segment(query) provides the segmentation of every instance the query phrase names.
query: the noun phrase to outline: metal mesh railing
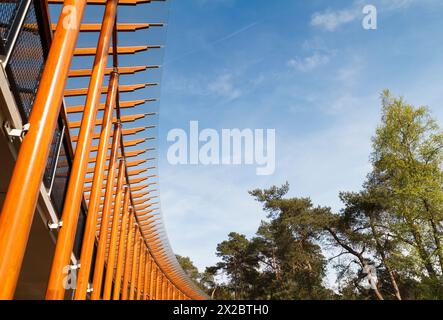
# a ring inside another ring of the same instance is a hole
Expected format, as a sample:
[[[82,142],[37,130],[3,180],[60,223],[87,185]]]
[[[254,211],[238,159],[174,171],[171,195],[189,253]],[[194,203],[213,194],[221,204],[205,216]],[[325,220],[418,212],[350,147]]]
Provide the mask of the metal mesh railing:
[[[40,25],[41,15],[38,9],[38,1],[36,0],[31,3],[27,12],[22,13],[25,17],[10,56],[7,62],[6,70],[13,94],[18,108],[24,123],[27,123],[34,101],[44,67],[47,53],[45,41],[42,35]],[[60,146],[62,154],[65,148],[61,146],[63,133],[62,126],[58,126],[55,132],[51,146],[43,181],[46,187],[53,190],[54,194],[51,196],[57,213],[61,213],[65,188],[62,186],[66,184],[68,166],[65,169],[57,165]],[[17,7],[15,15],[17,15],[19,6],[23,5],[23,1],[14,1]],[[4,21],[8,15],[4,13]],[[50,187],[55,183],[55,188]]]
[[[51,148],[51,155],[48,160],[44,178],[45,186],[48,188],[52,186],[50,195],[56,212],[60,219],[63,207],[71,165],[66,151],[65,144],[63,143],[59,145],[60,141],[57,141],[57,132]],[[58,153],[59,146],[61,151]],[[61,132],[59,129],[57,131]]]
[[[34,4],[32,4],[27,12],[23,27],[20,31],[8,62],[6,70],[13,90],[15,95],[16,102],[20,110],[24,122],[26,123],[28,119],[34,100],[44,66],[45,60],[45,50],[43,45]]]
[[[62,146],[60,145],[63,137],[63,129],[58,126],[55,131],[55,133],[51,145],[49,153],[48,160],[44,176],[43,181],[47,189],[52,189],[53,178],[59,178],[57,177],[63,178],[65,175],[65,171],[63,167],[59,168],[58,166],[56,167],[59,155],[59,151]]]
[[[18,13],[21,0],[2,0],[0,3],[0,51],[3,51],[7,47],[7,43],[17,14]]]

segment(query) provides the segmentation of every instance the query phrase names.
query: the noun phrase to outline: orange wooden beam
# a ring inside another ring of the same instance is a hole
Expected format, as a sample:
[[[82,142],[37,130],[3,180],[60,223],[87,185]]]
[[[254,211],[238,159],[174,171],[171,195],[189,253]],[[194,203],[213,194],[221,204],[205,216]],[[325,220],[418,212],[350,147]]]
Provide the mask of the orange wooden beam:
[[[59,300],[64,298],[65,289],[63,284],[65,276],[64,271],[65,267],[69,264],[73,248],[81,202],[83,197],[82,191],[88,162],[88,158],[92,141],[92,135],[96,117],[103,81],[105,68],[107,64],[110,42],[116,18],[118,0],[107,0],[103,19],[102,26],[96,50],[93,72],[87,93],[85,107],[77,145],[67,189],[64,209],[62,214],[63,228],[61,228],[57,240],[46,297],[51,300],[55,299]]]
[[[119,92],[131,92],[142,89],[147,87],[156,86],[159,84],[157,83],[147,83],[143,84],[123,85],[122,84],[119,88]],[[78,88],[74,89],[69,89],[65,90],[65,97],[71,97],[87,95],[89,90],[89,88]],[[108,88],[106,87],[102,87],[101,89],[101,93],[103,94],[107,92]]]
[[[140,45],[138,46],[125,46],[117,47],[117,54],[122,55],[133,54],[154,49],[159,49],[163,47],[159,45]],[[89,48],[76,48],[74,52],[75,57],[76,56],[94,56],[96,53],[96,48],[92,47],[87,47]],[[113,55],[114,51],[115,50],[111,47],[108,52],[109,55]]]
[[[144,71],[148,69],[155,69],[161,67],[159,66],[128,66],[126,67],[117,67],[118,73],[121,75],[135,74],[135,73]],[[80,77],[87,77],[91,76],[93,70],[89,69],[73,69],[69,71],[69,77],[73,78]],[[109,75],[113,72],[114,68],[106,68],[105,71],[105,75]]]
[[[136,134],[144,131],[151,128],[156,127],[154,126],[147,126],[143,127],[140,127],[123,129],[122,131],[122,135],[126,137],[127,136]],[[72,142],[77,142],[78,138],[78,136],[74,135],[71,137]],[[94,133],[93,135],[93,139],[96,139],[100,137],[100,133]]]
[[[111,78],[111,83],[110,90],[108,94],[104,116],[104,124],[101,131],[101,136],[98,148],[98,152],[93,181],[91,197],[88,206],[88,211],[83,240],[81,254],[82,267],[79,272],[77,280],[77,288],[74,297],[77,300],[85,300],[86,298],[95,240],[95,229],[100,202],[101,188],[105,173],[106,161],[108,150],[108,141],[110,137],[112,122],[113,111],[116,103],[118,83],[118,74],[113,74]],[[115,124],[114,129],[112,148],[112,152],[117,153],[118,143],[121,132],[119,126]],[[113,158],[115,154],[110,157]]]
[[[124,101],[120,101],[120,109],[122,109],[133,108],[144,104],[148,102],[154,102],[158,100],[156,99],[145,99],[143,100]],[[66,112],[69,113],[80,113],[84,111],[84,106],[80,105],[81,106],[72,106],[66,107]],[[99,110],[104,110],[105,106],[105,104],[99,104]]]
[[[132,259],[132,265],[131,278],[129,290],[130,290],[129,295],[129,300],[134,300],[136,286],[137,274],[137,265],[138,263],[140,250],[143,243],[142,242],[141,236],[137,228],[136,231],[136,246],[133,251],[132,254],[133,258]]]
[[[128,208],[129,202],[129,190],[126,186],[125,191],[125,196],[123,212],[123,218],[121,224],[121,229],[118,250],[117,263],[115,277],[115,282],[113,294],[113,300],[120,300],[120,291],[122,283],[122,277],[124,270],[124,262],[126,247],[129,242],[128,231],[127,233],[128,228],[129,206]]]
[[[116,250],[118,233],[118,229],[120,224],[120,217],[122,208],[120,204],[123,198],[123,182],[125,175],[125,162],[122,160],[120,160],[119,171],[119,175],[117,187],[117,195],[115,200],[113,213],[112,220],[112,226],[110,238],[109,251],[107,259],[104,290],[103,291],[103,300],[110,300],[113,281]],[[123,207],[123,212],[129,203],[129,197],[125,195],[129,193],[129,189],[126,188]]]
[[[150,281],[151,277],[153,260],[148,251],[147,250],[146,255],[145,269],[144,282],[144,287],[142,300],[147,300],[149,299],[150,289]]]
[[[122,32],[133,32],[138,30],[147,29],[153,27],[162,27],[166,25],[163,23],[118,23],[117,26],[117,31]],[[100,31],[101,27],[101,24],[95,23],[82,23],[80,27],[80,31],[83,32],[96,32]],[[52,30],[55,31],[56,25],[57,24],[52,24]]]
[[[123,123],[132,122],[136,121],[140,119],[144,119],[146,117],[154,116],[158,113],[146,113],[142,114],[138,114],[122,116],[120,120]],[[81,125],[81,121],[71,121],[73,122],[69,122],[69,128],[72,129],[79,128]],[[99,126],[103,124],[103,119],[97,119],[95,122],[95,126]],[[117,122],[117,118],[114,118],[113,121],[114,123]]]
[[[119,142],[116,142],[111,154],[110,164],[106,184],[106,192],[104,202],[99,241],[97,247],[93,279],[93,286],[94,290],[91,295],[91,300],[99,300],[101,296],[102,284],[106,250],[107,238],[109,222],[111,218],[111,209],[115,183],[117,159],[117,155],[119,146]],[[124,162],[120,161],[117,187],[122,188],[124,173]],[[114,128],[115,133],[121,131],[121,124],[119,123],[117,128]],[[117,139],[120,140],[120,134]],[[118,188],[116,192],[120,192]]]
[[[125,262],[124,267],[123,281],[121,299],[126,300],[128,299],[130,275],[131,271],[130,265],[131,257],[131,250],[135,242],[134,240],[136,230],[136,226],[134,223],[134,218],[133,213],[131,208],[129,214],[128,234],[128,238],[126,246]]]
[[[0,299],[9,299],[13,298],[29,236],[40,188],[60,109],[62,104],[63,94],[81,22],[86,4],[86,0],[65,0],[57,29],[57,36],[53,39],[40,82],[29,119],[30,128],[22,142],[3,205],[0,218]],[[70,27],[66,27],[65,21],[71,21]]]
[[[147,162],[147,159],[141,159],[139,160],[127,162],[126,167],[129,168],[136,167],[141,164],[143,164]],[[96,169],[95,170],[95,165],[94,167],[90,167],[87,169],[87,173],[94,173]],[[89,199],[87,194],[85,197],[87,199]],[[108,166],[106,166],[105,169],[106,171],[108,168]],[[104,195],[103,193],[102,196]]]
[[[124,146],[127,147],[133,147],[145,142],[149,139],[145,138],[140,138],[142,139],[137,139],[124,141]],[[92,146],[91,148],[91,152],[95,152],[98,150],[99,146]],[[112,145],[110,142],[108,145],[108,149],[111,149]],[[88,169],[87,173],[91,173],[90,170],[94,168],[88,168]]]

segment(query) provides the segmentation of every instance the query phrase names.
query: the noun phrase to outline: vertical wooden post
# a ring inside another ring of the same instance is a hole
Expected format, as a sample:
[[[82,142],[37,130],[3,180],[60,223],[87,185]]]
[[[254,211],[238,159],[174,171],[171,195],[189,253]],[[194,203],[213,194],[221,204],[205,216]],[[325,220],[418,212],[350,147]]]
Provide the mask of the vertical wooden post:
[[[57,239],[57,243],[51,268],[50,277],[46,294],[46,298],[51,300],[64,298],[65,289],[63,284],[65,268],[69,265],[72,251],[83,193],[84,181],[88,163],[92,137],[95,125],[97,110],[101,94],[102,85],[109,52],[111,38],[115,22],[118,0],[108,0],[107,2],[95,58],[93,70],[87,96],[73,163],[66,193],[65,204],[62,215],[63,225]]]
[[[97,219],[102,192],[102,188],[109,146],[109,140],[111,132],[113,117],[113,113],[116,103],[118,84],[118,75],[114,71],[111,76],[107,99],[104,114],[98,149],[93,180],[91,192],[88,207],[88,211],[83,239],[81,254],[80,258],[81,264],[77,279],[77,287],[75,292],[74,299],[78,300],[82,300],[86,299],[87,289],[89,281],[90,271],[96,236]],[[117,130],[114,130],[113,145],[118,141]]]
[[[152,258],[151,263],[151,271],[150,286],[149,297],[150,295],[150,300],[155,300],[156,296],[157,275],[157,268]]]
[[[146,257],[145,270],[144,285],[144,289],[143,296],[142,300],[147,300],[149,299],[150,289],[150,280],[152,269],[152,259],[148,250],[146,250]]]
[[[168,280],[167,282],[166,287],[166,300],[171,300],[170,297],[170,292],[171,284]]]
[[[124,264],[124,260],[126,249],[126,245],[128,245],[127,238],[128,240],[128,234],[127,230],[130,229],[127,225],[128,225],[129,208],[128,209],[129,201],[129,188],[125,187],[124,191],[125,195],[124,200],[123,214],[121,226],[119,245],[118,252],[116,272],[115,277],[115,281],[113,295],[113,300],[120,300],[120,291],[121,287]]]
[[[158,269],[157,274],[156,292],[156,300],[160,300],[162,299],[161,292],[163,276],[161,273],[160,269]]]
[[[165,275],[163,278],[162,285],[162,300],[167,300],[167,290],[168,280]]]
[[[173,300],[173,291],[174,287],[172,283],[170,283],[168,295],[168,300]]]
[[[97,251],[95,265],[94,269],[93,284],[94,291],[92,292],[91,299],[96,300],[100,299],[103,277],[104,266],[110,221],[111,217],[111,210],[114,191],[116,172],[116,168],[119,150],[119,143],[121,136],[121,123],[117,123],[114,130],[117,131],[118,140],[113,142],[110,161],[109,159],[108,174],[106,184],[106,190],[101,220],[99,240],[97,247]]]
[[[114,201],[113,219],[112,223],[111,236],[108,255],[104,289],[103,296],[103,300],[110,300],[111,296],[112,282],[114,274],[114,270],[116,251],[118,231],[120,220],[121,209],[122,205],[121,204],[123,193],[123,184],[126,171],[125,161],[120,159],[119,169],[119,173],[117,187],[117,195]]]
[[[173,290],[172,299],[172,300],[176,301],[174,300],[177,300],[177,288],[174,286]]]
[[[140,242],[139,258],[138,271],[137,285],[136,292],[136,296],[135,300],[140,300],[140,298],[142,290],[142,276],[144,268],[144,265],[145,251],[143,239],[141,237]]]
[[[128,292],[129,286],[130,277],[131,269],[131,253],[135,242],[134,241],[135,234],[136,230],[136,226],[134,223],[134,218],[132,208],[130,210],[130,215],[128,229],[128,238],[126,248],[126,254],[124,270],[122,296],[122,300],[127,300],[128,298],[129,290]]]
[[[139,257],[140,239],[140,234],[138,228],[137,228],[135,232],[136,233],[135,240],[135,245],[133,251],[132,267],[131,276],[130,291],[129,296],[129,300],[134,300],[135,291],[136,289],[137,269],[137,265]]]

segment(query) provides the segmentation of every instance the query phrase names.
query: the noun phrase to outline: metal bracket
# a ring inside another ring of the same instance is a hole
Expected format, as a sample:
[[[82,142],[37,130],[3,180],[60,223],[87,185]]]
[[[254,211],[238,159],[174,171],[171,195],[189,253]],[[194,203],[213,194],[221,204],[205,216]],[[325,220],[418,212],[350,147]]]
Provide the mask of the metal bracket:
[[[28,132],[30,128],[30,124],[28,123],[24,125],[22,129],[7,129],[7,132],[8,136],[12,137],[16,137],[21,138]]]
[[[51,230],[53,230],[61,228],[63,225],[63,221],[59,221],[58,223],[54,223],[48,222],[48,228]]]
[[[74,265],[70,265],[70,269],[72,270],[76,270],[80,269],[81,265],[82,264],[78,264]]]

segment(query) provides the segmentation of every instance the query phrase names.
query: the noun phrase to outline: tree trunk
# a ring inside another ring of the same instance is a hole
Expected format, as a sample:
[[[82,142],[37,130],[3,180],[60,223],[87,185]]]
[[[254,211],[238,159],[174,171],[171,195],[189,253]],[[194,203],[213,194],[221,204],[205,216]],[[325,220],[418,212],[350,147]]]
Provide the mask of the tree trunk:
[[[372,275],[369,268],[368,267],[366,260],[362,255],[362,254],[358,252],[345,243],[340,239],[335,231],[331,228],[326,228],[326,232],[327,231],[331,234],[334,239],[338,244],[352,255],[353,255],[357,258],[361,265],[364,270],[368,270],[368,280],[371,285],[372,283]],[[373,287],[372,287],[376,295],[379,300],[384,300],[383,296],[379,290],[377,285]]]
[[[438,256],[439,260],[440,267],[441,271],[441,274],[443,274],[443,252],[440,238],[436,223],[435,223],[434,219],[432,219],[430,220],[433,232],[433,235],[435,243]]]
[[[366,270],[367,274],[368,281],[371,287],[374,291],[376,295],[379,300],[384,300],[384,299],[378,288],[378,281],[377,283],[373,283],[373,278],[371,270],[368,265],[366,261],[363,257],[360,256],[359,258],[360,262],[363,266],[364,270]]]
[[[434,240],[439,261],[440,269],[442,275],[443,273],[443,253],[441,241],[440,236],[435,219],[435,216],[430,207],[427,200],[423,198],[423,201],[425,208],[428,213],[429,218],[429,222],[431,226]]]
[[[428,274],[431,278],[436,278],[437,276],[429,255],[424,246],[422,240],[421,235],[412,222],[411,224],[408,220],[408,224],[413,237],[416,244],[416,248],[426,270],[427,270]]]
[[[401,294],[396,280],[395,277],[394,273],[387,260],[386,255],[380,242],[380,239],[377,230],[376,230],[374,218],[372,214],[369,215],[370,221],[370,225],[373,236],[376,244],[377,252],[378,252],[385,267],[389,275],[390,281],[394,289],[394,293],[397,300],[402,300]]]

